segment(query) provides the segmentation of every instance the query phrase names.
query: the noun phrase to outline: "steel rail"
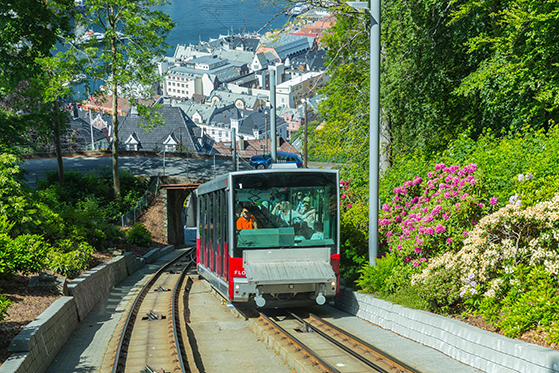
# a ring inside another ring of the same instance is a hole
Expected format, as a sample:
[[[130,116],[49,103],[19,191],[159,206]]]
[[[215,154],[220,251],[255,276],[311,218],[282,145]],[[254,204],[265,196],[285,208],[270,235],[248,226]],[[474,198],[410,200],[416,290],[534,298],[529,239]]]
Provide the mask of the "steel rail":
[[[126,356],[125,356],[129,346],[129,340],[132,333],[133,326],[138,314],[140,306],[143,300],[157,280],[167,269],[192,251],[194,251],[194,247],[167,263],[158,270],[144,286],[133,302],[131,309],[128,315],[120,337],[119,343],[117,348],[113,365],[112,373],[124,373],[124,368],[126,364]]]
[[[397,369],[402,372],[421,373],[420,371],[404,363],[380,349],[336,326],[311,313],[308,315],[312,323],[308,323],[296,315],[291,314],[306,326],[308,325],[312,330],[338,346],[367,365],[382,372],[388,372]],[[332,331],[333,334],[352,346],[351,348],[336,340],[320,329],[320,327]],[[375,359],[380,363],[376,364],[362,355],[367,354]],[[354,348],[360,348],[363,354],[358,353]],[[388,370],[379,365],[388,366]],[[317,324],[318,326],[312,325]]]
[[[173,292],[171,309],[172,319],[173,332],[176,348],[177,346],[177,355],[181,372],[188,372],[189,370],[188,366],[185,365],[183,357],[187,356],[186,355],[184,347],[184,343],[180,326],[179,298],[181,291],[182,285],[187,273],[187,269],[191,266],[194,261],[192,254],[197,252],[193,249],[186,253],[190,254],[189,262],[187,263],[175,285]]]
[[[296,349],[304,354],[305,356],[310,358],[313,363],[313,365],[317,366],[325,372],[332,373],[342,373],[317,354],[311,349],[292,335],[286,331],[276,323],[267,316],[261,312],[259,312],[261,319],[272,328],[276,330],[276,333],[280,334],[282,338],[287,339],[290,344],[294,345]]]

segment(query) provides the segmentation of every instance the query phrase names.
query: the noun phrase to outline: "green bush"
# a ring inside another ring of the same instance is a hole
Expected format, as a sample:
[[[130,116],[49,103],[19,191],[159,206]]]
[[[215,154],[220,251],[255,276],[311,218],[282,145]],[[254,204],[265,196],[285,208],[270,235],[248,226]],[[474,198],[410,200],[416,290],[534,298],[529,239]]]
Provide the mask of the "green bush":
[[[0,277],[9,278],[15,275],[19,271],[24,274],[40,272],[45,266],[46,256],[51,246],[44,241],[43,237],[35,235],[25,234],[12,238],[3,233],[0,233]]]
[[[10,306],[12,303],[9,299],[5,297],[0,295],[0,323],[4,321],[8,315],[7,310]]]
[[[48,260],[47,258],[48,268],[52,271],[67,277],[75,277],[79,275],[81,271],[87,269],[91,256],[95,250],[92,246],[84,242],[83,242],[78,245],[73,245],[70,240],[61,241],[61,246],[52,250],[48,254]]]
[[[359,271],[361,274],[359,279],[356,284],[367,293],[384,293],[387,284],[386,282],[387,278],[391,276],[393,270],[400,267],[399,264],[400,260],[394,256],[386,256],[376,260],[376,265],[365,264]]]
[[[141,223],[137,222],[132,225],[131,229],[128,230],[126,234],[128,240],[131,244],[140,245],[146,245],[151,244],[152,240],[152,236],[150,231]]]

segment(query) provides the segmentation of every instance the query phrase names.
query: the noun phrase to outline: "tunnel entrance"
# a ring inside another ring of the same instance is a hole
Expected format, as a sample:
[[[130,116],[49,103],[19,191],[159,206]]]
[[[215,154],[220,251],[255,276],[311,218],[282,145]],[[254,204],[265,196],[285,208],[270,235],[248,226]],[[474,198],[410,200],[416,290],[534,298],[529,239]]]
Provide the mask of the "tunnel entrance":
[[[167,237],[167,241],[170,245],[174,245],[176,248],[185,246],[185,225],[192,224],[195,228],[196,212],[196,203],[185,204],[188,198],[198,187],[201,184],[208,181],[208,179],[201,179],[182,177],[169,177],[160,177],[161,183],[160,194],[165,202],[166,221],[160,223],[166,225]]]

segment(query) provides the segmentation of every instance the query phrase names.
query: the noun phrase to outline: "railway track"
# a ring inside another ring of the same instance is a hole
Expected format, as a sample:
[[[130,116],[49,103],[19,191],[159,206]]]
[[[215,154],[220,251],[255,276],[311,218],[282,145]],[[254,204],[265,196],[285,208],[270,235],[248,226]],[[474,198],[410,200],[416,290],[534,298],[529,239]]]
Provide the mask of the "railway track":
[[[135,299],[121,333],[119,344],[116,350],[112,373],[143,372],[147,373],[156,372],[190,372],[187,360],[188,352],[183,342],[184,329],[181,325],[181,315],[185,312],[181,301],[188,290],[189,284],[183,285],[190,280],[186,275],[188,269],[195,261],[195,251],[192,247],[160,268],[144,286]]]
[[[413,368],[375,347],[313,314],[301,316],[289,311],[269,316],[261,312],[258,321],[262,326],[266,328],[281,340],[281,344],[291,355],[295,354],[300,366],[305,368],[296,371],[337,373],[346,372],[384,372],[419,373],[419,371]]]

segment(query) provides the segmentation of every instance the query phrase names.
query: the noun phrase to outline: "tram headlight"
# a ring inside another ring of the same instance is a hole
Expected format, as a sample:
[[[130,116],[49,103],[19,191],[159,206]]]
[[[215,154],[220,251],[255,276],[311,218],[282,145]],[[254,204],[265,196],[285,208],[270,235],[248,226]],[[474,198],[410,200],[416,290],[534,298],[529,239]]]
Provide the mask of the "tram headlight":
[[[331,284],[332,287],[335,287],[336,286],[336,282],[334,281],[332,281]]]
[[[238,289],[236,290],[240,289],[240,285],[238,284],[236,284],[235,287],[235,289]]]

